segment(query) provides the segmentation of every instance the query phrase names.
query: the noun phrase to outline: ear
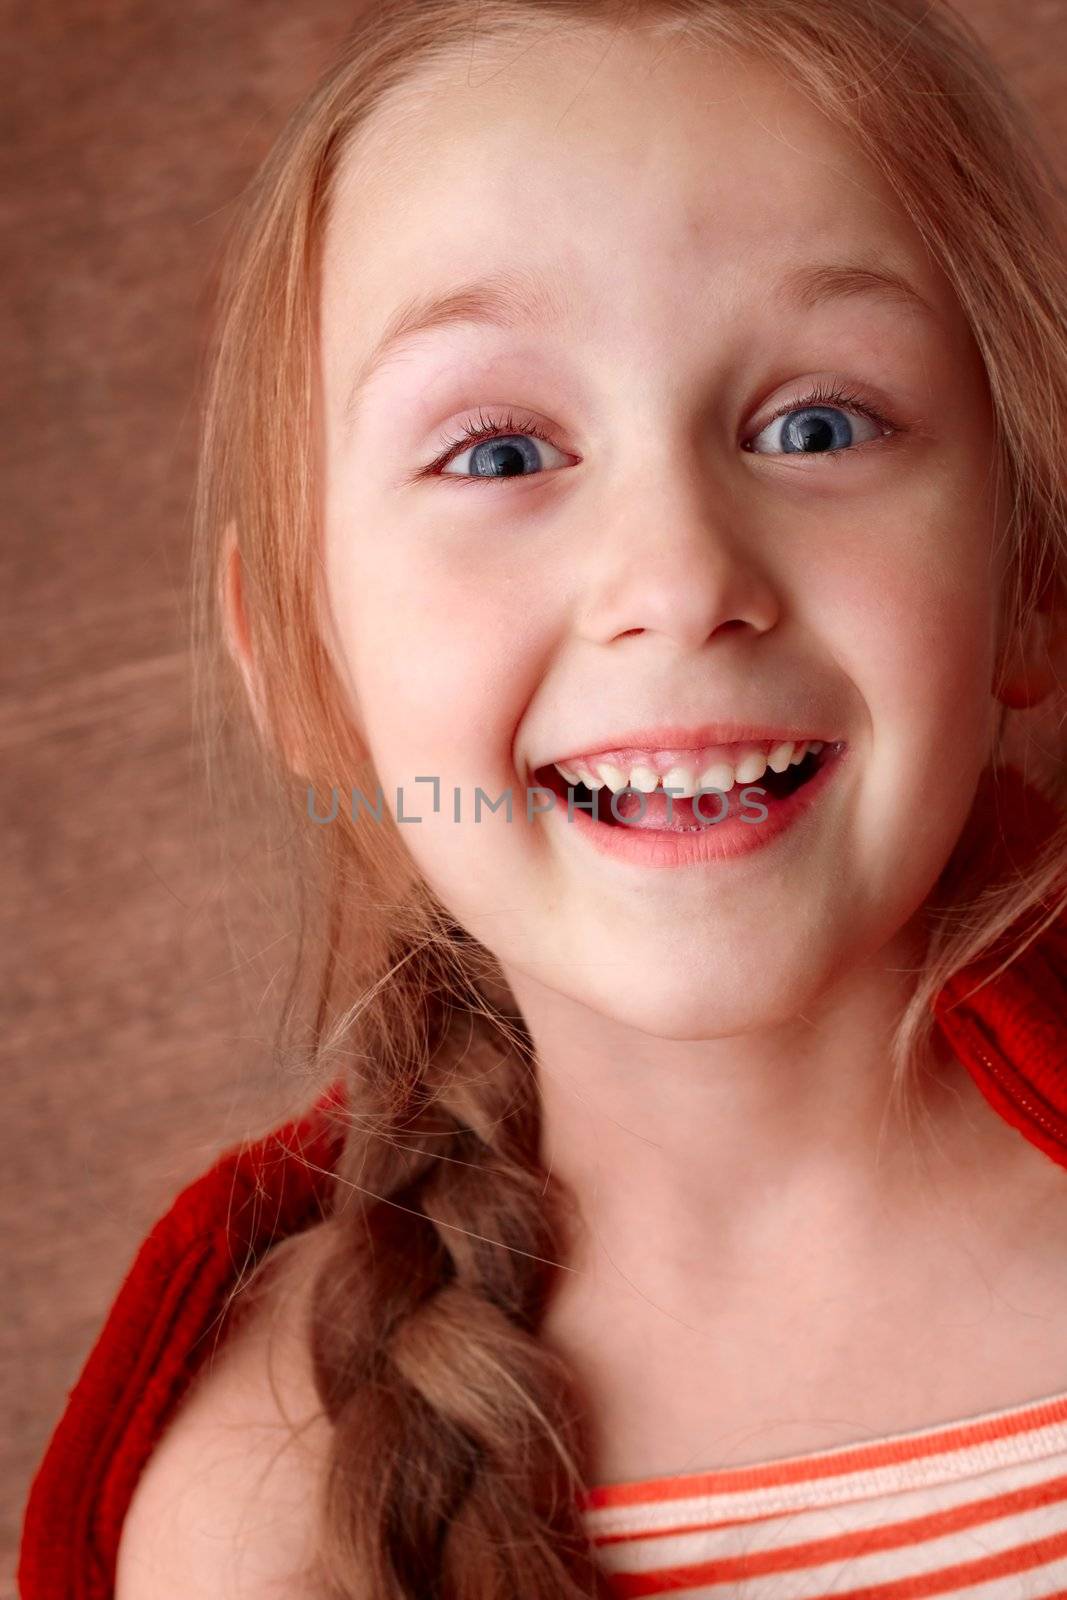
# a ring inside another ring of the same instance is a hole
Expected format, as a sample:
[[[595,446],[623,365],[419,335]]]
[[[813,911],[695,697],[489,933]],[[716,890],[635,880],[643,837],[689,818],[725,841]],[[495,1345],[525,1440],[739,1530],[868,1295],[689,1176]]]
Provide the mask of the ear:
[[[995,688],[996,698],[1008,709],[1029,709],[1040,704],[1062,681],[1057,669],[1067,641],[1067,605],[1061,585],[1054,579],[1048,582],[1022,636],[1012,640],[1004,649],[999,686]]]
[[[226,648],[242,677],[255,724],[261,739],[268,747],[274,747],[276,742],[269,732],[259,674],[252,649],[244,596],[242,559],[238,543],[235,522],[230,522],[225,530],[220,555],[218,577],[220,604]],[[298,742],[289,741],[282,754],[286,763],[295,774],[304,775],[304,756]]]

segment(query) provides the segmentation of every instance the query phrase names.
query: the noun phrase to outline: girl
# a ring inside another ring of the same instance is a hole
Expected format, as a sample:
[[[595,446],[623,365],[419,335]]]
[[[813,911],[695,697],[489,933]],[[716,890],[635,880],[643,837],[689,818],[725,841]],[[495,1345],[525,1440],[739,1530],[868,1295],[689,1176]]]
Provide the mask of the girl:
[[[1067,1091],[1067,843],[1059,649],[1067,557],[1067,289],[1052,184],[1003,88],[958,20],[908,0],[421,0],[373,9],[266,162],[233,241],[206,410],[198,521],[205,628],[231,651],[288,817],[298,809],[296,872],[323,937],[306,962],[319,1101],[284,1169],[312,1175],[325,1215],[290,1204],[243,1236],[259,1310],[200,1380],[143,1472],[128,1473],[119,1600],[178,1593],[553,1599],[591,1595],[1062,1594],[1067,1588]],[[197,1323],[151,1338],[187,1355],[215,1325],[209,1297]],[[274,1368],[268,1318],[285,1304],[288,1340]],[[276,1148],[257,1205],[282,1196]],[[233,1257],[225,1292],[250,1301]]]

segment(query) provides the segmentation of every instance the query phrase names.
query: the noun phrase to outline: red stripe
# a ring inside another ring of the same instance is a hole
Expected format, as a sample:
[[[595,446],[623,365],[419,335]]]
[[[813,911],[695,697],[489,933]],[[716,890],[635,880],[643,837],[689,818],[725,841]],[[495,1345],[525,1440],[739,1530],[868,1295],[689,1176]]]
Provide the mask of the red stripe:
[[[1067,1419],[1067,1393],[1052,1400],[1037,1402],[990,1418],[950,1426],[917,1436],[904,1435],[871,1444],[835,1450],[824,1455],[792,1457],[756,1465],[597,1486],[587,1489],[579,1502],[583,1511],[660,1504],[701,1495],[735,1493],[821,1480],[879,1467],[919,1461],[951,1451],[1020,1434]]]

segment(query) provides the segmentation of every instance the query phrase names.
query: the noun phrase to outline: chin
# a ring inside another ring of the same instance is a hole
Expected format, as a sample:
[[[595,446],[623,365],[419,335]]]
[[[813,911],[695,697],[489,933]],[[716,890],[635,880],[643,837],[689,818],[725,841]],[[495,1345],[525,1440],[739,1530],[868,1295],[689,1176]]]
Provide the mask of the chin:
[[[732,963],[728,972],[709,965],[698,971],[686,964],[681,971],[654,970],[665,965],[662,955],[632,969],[622,966],[601,969],[587,975],[596,988],[574,997],[622,1026],[651,1037],[682,1042],[728,1038],[794,1025],[798,1016],[816,998],[823,987],[812,972],[792,974],[775,969],[769,963],[758,973]]]

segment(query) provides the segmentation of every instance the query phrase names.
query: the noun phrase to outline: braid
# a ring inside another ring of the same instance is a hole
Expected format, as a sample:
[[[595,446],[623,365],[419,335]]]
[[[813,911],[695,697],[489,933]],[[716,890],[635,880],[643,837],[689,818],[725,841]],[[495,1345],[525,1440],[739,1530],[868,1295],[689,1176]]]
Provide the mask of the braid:
[[[583,1444],[566,1366],[536,1335],[565,1233],[560,1193],[539,1162],[540,1111],[536,1076],[526,1050],[492,1051],[483,1009],[458,1056],[458,1014],[424,1001],[430,1040],[426,1070],[396,1104],[396,1076],[384,1073],[372,1084],[361,1074],[337,1177],[333,1249],[320,1267],[312,1301],[312,1362],[320,1398],[335,1430],[323,1490],[324,1523],[338,1541],[319,1555],[326,1580],[343,1600],[516,1600],[572,1600],[611,1593],[581,1523],[577,1500]],[[408,961],[394,1003],[410,1008],[426,973]],[[366,1589],[351,1589],[352,1573],[364,1575]]]

